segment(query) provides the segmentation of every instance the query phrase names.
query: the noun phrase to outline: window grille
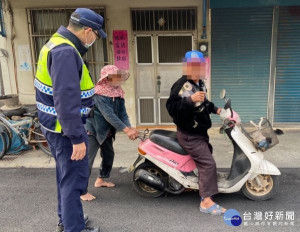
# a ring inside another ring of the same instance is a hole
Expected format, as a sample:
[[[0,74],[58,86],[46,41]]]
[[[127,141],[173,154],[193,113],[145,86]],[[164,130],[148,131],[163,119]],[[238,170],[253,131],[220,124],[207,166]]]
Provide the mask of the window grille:
[[[175,8],[171,9],[169,8],[167,9],[132,9],[131,12],[132,28],[134,32],[151,31],[191,31],[196,30],[196,25],[197,19],[196,8]]]
[[[28,13],[29,33],[32,51],[33,53],[33,67],[36,68],[37,63],[40,50],[43,46],[48,40],[58,29],[62,25],[66,27],[68,26],[70,16],[75,10],[75,8],[47,8],[45,9],[28,9]],[[95,84],[97,82],[100,76],[100,70],[104,65],[108,64],[107,47],[106,39],[100,39],[96,40],[94,44],[83,58],[86,63],[88,67]],[[105,20],[105,13],[104,8],[89,8],[101,15]],[[104,29],[105,31],[105,24]]]

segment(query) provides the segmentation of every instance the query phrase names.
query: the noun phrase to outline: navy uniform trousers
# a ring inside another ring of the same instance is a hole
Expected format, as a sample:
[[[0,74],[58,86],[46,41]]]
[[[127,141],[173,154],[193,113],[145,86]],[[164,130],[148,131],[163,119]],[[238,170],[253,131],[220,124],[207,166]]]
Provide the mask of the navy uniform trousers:
[[[57,186],[58,208],[58,216],[60,221],[64,226],[64,232],[79,232],[85,228],[85,224],[84,219],[82,206],[80,198],[82,194],[86,193],[88,184],[89,172],[88,155],[85,156],[83,160],[77,161],[72,161],[71,157],[73,149],[72,144],[70,139],[60,134],[50,132],[43,129],[43,133],[47,140],[49,146],[56,162],[56,176]],[[86,144],[88,148],[88,139],[86,134],[84,132],[84,140]]]

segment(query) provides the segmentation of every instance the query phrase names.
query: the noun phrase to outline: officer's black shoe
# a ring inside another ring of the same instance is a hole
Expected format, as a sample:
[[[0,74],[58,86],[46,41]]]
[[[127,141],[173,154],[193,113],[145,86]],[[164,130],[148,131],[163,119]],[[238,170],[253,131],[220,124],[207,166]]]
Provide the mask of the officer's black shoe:
[[[64,227],[62,223],[60,221],[57,226],[57,228],[56,232],[64,232]],[[86,214],[84,214],[85,225],[86,223],[87,225],[87,223],[89,219],[88,215]]]
[[[80,232],[100,232],[100,228],[98,227],[86,227],[85,229]]]
[[[57,226],[57,228],[56,232],[63,232],[64,231],[64,227],[62,223],[60,221]]]

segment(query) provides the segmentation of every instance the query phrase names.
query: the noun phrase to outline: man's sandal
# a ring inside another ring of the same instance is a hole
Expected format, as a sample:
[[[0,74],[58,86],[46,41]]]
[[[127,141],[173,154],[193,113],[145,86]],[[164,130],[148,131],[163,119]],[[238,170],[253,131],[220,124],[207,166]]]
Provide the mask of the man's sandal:
[[[215,203],[215,204],[208,208],[205,208],[199,207],[200,211],[201,212],[214,215],[222,215],[225,213],[222,211],[224,208],[220,206]]]

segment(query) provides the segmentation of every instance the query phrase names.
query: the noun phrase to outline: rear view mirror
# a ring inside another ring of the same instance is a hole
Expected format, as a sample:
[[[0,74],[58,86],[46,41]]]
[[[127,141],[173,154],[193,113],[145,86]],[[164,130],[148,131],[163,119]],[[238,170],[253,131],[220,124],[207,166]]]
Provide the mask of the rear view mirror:
[[[223,88],[220,92],[220,99],[224,99],[226,96],[226,90],[224,89]]]

